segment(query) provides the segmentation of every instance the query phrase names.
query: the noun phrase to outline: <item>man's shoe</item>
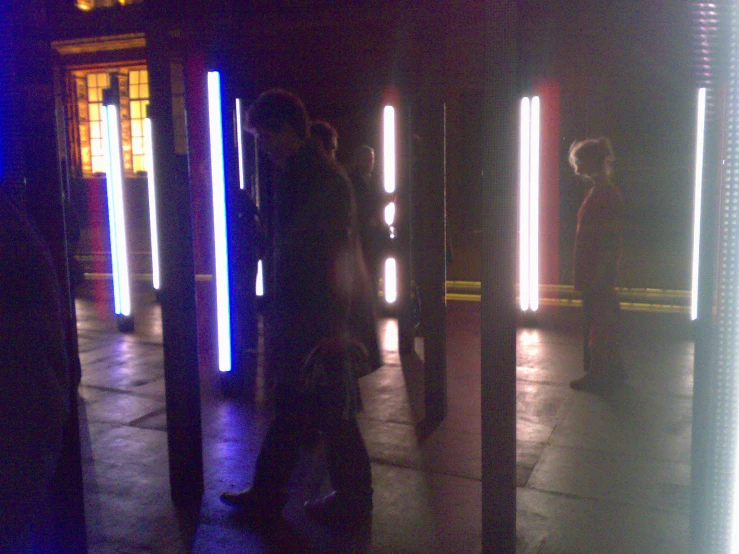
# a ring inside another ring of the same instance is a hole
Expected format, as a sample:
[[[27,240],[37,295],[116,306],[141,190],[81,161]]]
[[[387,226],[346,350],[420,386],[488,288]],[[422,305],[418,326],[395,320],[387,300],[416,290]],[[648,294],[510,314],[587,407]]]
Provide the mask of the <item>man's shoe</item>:
[[[343,526],[357,526],[371,521],[373,507],[371,493],[364,495],[346,495],[335,491],[325,496],[315,500],[304,502],[304,509],[309,517],[322,523]]]
[[[258,523],[270,523],[278,520],[285,505],[286,505],[288,498],[287,492],[283,490],[275,491],[263,491],[251,487],[242,491],[232,493],[226,492],[221,494],[220,498],[223,503],[242,511],[244,515]]]

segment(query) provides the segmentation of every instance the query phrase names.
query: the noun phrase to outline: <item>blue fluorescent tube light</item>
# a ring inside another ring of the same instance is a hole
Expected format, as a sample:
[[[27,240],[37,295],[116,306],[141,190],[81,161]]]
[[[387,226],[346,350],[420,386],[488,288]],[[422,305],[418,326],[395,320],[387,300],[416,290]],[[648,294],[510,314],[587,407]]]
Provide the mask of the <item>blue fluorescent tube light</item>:
[[[225,164],[224,159],[220,73],[213,71],[207,74],[210,152],[214,227],[217,318],[218,368],[222,373],[232,370],[230,314],[230,302],[226,212]]]
[[[104,152],[106,163],[106,176],[112,269],[114,289],[114,296],[115,314],[126,317],[131,316],[130,278],[128,265],[123,196],[123,176],[117,106],[113,104],[103,106],[102,121],[102,128],[104,140]]]

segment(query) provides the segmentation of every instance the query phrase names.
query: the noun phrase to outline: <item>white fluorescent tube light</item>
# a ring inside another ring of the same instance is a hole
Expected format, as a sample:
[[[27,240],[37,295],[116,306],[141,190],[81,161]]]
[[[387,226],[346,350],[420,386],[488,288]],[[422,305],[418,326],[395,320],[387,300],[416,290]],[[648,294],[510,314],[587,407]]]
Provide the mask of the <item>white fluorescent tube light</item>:
[[[395,112],[393,106],[385,106],[383,117],[383,166],[384,188],[387,193],[391,193],[395,192],[396,182],[396,157],[395,122]]]
[[[540,185],[539,181],[540,165],[540,100],[538,96],[531,98],[526,97],[521,100],[520,111],[519,179],[519,302],[522,311],[537,311],[539,302],[539,205]]]
[[[222,373],[232,370],[230,300],[226,213],[226,197],[225,166],[223,144],[221,89],[219,72],[212,71],[207,74],[210,152],[215,252],[215,270],[217,314],[218,368]]]
[[[239,186],[241,190],[245,189],[245,179],[244,156],[244,152],[242,118],[241,99],[237,98],[235,101],[236,125],[236,138],[238,157],[239,181]]]
[[[159,290],[161,284],[160,279],[160,269],[158,239],[157,207],[156,198],[156,186],[154,168],[153,139],[153,130],[151,118],[147,117],[144,121],[144,135],[146,155],[148,190],[150,231],[151,239],[152,269],[152,282],[154,290]]]
[[[705,130],[706,88],[698,88],[697,109],[696,153],[694,186],[693,240],[691,283],[691,320],[696,320],[698,315],[698,290],[699,268],[699,255],[700,239],[702,190]]]
[[[386,259],[385,266],[384,289],[384,297],[386,302],[390,304],[394,303],[397,299],[397,270],[395,257]]]

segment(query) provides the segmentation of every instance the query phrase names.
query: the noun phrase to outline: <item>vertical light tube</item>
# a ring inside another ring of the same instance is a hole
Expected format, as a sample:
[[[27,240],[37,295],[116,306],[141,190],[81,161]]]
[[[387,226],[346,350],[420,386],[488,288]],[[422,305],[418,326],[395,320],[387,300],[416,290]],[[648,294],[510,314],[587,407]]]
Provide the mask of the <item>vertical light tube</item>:
[[[257,268],[256,287],[256,294],[259,298],[264,296],[264,289],[263,266],[263,261],[259,259]]]
[[[385,260],[384,285],[384,296],[387,303],[392,304],[397,300],[397,270],[395,258],[391,257]]]
[[[531,131],[529,183],[529,223],[530,227],[529,236],[529,303],[531,311],[537,311],[539,302],[539,206],[540,184],[539,174],[540,170],[540,98],[536,96],[531,99]]]
[[[691,320],[696,320],[698,313],[698,290],[699,268],[699,256],[700,238],[703,173],[705,133],[706,88],[699,88],[697,98],[696,154],[695,163],[694,194],[693,235],[692,269],[691,276]]]
[[[383,174],[384,190],[390,194],[394,193],[396,188],[396,137],[394,108],[388,105],[384,107],[383,114]],[[393,304],[397,298],[397,265],[394,257],[386,258],[384,272],[384,296],[386,303]],[[385,208],[385,221],[391,229],[391,239],[393,235],[392,231],[395,215],[395,202],[390,202]]]
[[[530,148],[530,134],[531,108],[529,98],[525,97],[521,100],[520,111],[520,134],[519,157],[519,297],[521,310],[526,312],[529,308],[529,274],[530,246],[529,233],[530,229],[529,220],[529,203]]]
[[[110,151],[113,140],[110,136],[111,132],[108,120],[108,112],[107,105],[103,105],[101,121],[103,140],[103,153],[105,158],[106,176],[106,187],[108,214],[109,231],[111,254],[111,264],[114,294],[114,312],[121,316],[121,287],[120,278],[118,248],[118,241],[116,231],[116,219],[114,181],[114,168],[115,164]]]
[[[384,213],[384,218],[385,222],[390,228],[394,223],[395,215],[396,211],[396,207],[394,202],[390,202],[385,206]]]
[[[107,171],[106,176],[108,203],[110,238],[114,292],[115,313],[120,316],[129,317],[131,313],[130,280],[127,253],[124,209],[123,198],[123,176],[118,116],[117,107],[113,104],[105,104],[103,108],[102,127]]]
[[[245,189],[245,179],[244,156],[243,131],[242,120],[241,98],[237,98],[235,101],[236,125],[236,139],[238,155],[239,181],[239,186],[241,190]]]
[[[256,140],[254,140],[254,183],[254,197],[257,208],[261,209],[261,202],[260,179],[259,152],[259,147]]]
[[[696,325],[692,416],[691,505],[691,552],[739,553],[739,507],[737,421],[739,362],[737,347],[739,343],[738,320],[739,290],[736,269],[739,264],[739,221],[734,200],[739,194],[739,101],[739,6],[738,2],[693,1],[692,39],[696,88],[706,87],[703,118],[697,116],[696,143],[702,126],[704,134],[703,148],[696,144],[696,183],[699,170],[701,185],[714,192],[721,202],[712,202],[700,210],[694,205],[695,214],[707,211],[711,219],[701,221],[700,233],[694,224],[694,247],[702,235],[711,236],[711,252],[694,250],[691,290],[691,316],[709,312],[710,324]],[[697,280],[708,285],[711,293],[708,306],[697,304],[693,313],[693,300],[699,301]],[[698,111],[701,111],[702,93],[698,92]],[[696,264],[710,259],[711,263],[697,268]]]
[[[230,305],[228,261],[227,231],[226,227],[225,168],[223,144],[220,73],[212,70],[207,76],[210,151],[214,228],[215,254],[215,271],[217,314],[218,367],[221,372],[230,371],[232,367],[231,350]]]
[[[146,154],[147,174],[149,209],[150,232],[151,238],[152,268],[152,285],[155,290],[159,290],[160,286],[160,271],[158,239],[157,205],[156,200],[156,189],[154,165],[152,122],[148,116],[144,121],[144,135]]]
[[[396,151],[395,128],[395,114],[393,106],[385,106],[383,116],[383,166],[384,188],[387,193],[394,193],[396,186]]]
[[[536,96],[532,98],[522,97],[520,108],[519,182],[519,296],[521,311],[537,311],[539,302],[539,230],[540,164],[540,98]]]
[[[258,210],[261,209],[260,180],[259,157],[259,148],[256,139],[254,142],[254,192],[255,203]],[[263,260],[258,261],[256,284],[256,294],[259,298],[264,296],[264,283]]]

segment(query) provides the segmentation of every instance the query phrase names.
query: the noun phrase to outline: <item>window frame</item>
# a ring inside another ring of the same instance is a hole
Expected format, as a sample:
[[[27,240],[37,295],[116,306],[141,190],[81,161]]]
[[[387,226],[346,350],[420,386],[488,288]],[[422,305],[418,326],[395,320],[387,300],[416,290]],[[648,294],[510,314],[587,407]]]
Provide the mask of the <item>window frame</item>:
[[[100,166],[95,163],[95,146],[92,141],[97,140],[93,118],[95,110],[90,110],[91,105],[102,104],[102,89],[96,86],[96,93],[90,94],[90,75],[117,74],[119,83],[121,130],[124,172],[126,177],[140,176],[146,172],[145,153],[143,145],[143,122],[149,102],[148,69],[146,63],[137,62],[102,66],[67,68],[68,79],[72,85],[68,88],[75,96],[68,101],[68,134],[76,152],[75,159],[70,161],[84,178],[94,177],[100,173]],[[134,76],[134,98],[131,98],[132,86],[130,82],[132,72]],[[145,78],[143,83],[141,77]]]

